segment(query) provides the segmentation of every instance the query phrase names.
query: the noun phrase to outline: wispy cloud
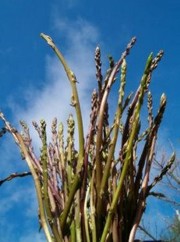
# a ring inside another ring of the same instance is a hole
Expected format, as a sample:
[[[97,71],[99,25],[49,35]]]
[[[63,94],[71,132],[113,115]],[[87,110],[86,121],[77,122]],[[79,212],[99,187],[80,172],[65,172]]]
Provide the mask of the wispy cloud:
[[[55,19],[55,29],[62,34],[61,35],[65,36],[66,48],[63,53],[70,67],[77,76],[78,83],[78,87],[85,127],[86,130],[89,117],[90,102],[92,89],[96,82],[95,77],[94,52],[98,39],[98,33],[97,29],[85,21],[80,19],[75,22],[70,22],[66,20]],[[24,94],[28,96],[27,106],[25,109],[23,106],[15,107],[14,112],[16,119],[24,119],[29,123],[33,120],[39,121],[40,119],[44,118],[49,125],[54,117],[57,117],[59,121],[63,121],[65,123],[70,113],[74,113],[74,108],[70,106],[71,98],[71,91],[69,82],[63,69],[55,55],[54,57],[48,55],[46,58],[46,84],[41,90],[37,90],[36,87],[29,90]],[[56,40],[58,47],[63,48],[63,42]],[[47,45],[47,47],[47,53],[49,50]]]

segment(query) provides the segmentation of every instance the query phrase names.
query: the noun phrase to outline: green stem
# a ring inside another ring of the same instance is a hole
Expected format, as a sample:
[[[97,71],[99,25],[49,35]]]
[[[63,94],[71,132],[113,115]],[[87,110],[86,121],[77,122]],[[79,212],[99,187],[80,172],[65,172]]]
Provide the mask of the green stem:
[[[126,62],[124,58],[121,69],[122,72],[121,75],[121,83],[119,93],[118,105],[115,118],[113,130],[114,132],[114,136],[111,142],[110,148],[108,154],[107,162],[106,163],[102,180],[100,190],[100,197],[102,198],[107,181],[109,176],[110,168],[115,149],[118,136],[119,128],[119,124],[122,114],[122,107],[123,103],[124,91],[126,81],[125,76],[126,78]]]
[[[97,133],[96,150],[96,158],[97,182],[97,191],[99,195],[100,190],[100,186],[102,175],[101,162],[100,157],[101,159],[100,151],[102,143],[102,133],[104,117],[104,112],[106,105],[108,96],[113,83],[114,83],[115,77],[122,63],[125,58],[129,53],[130,50],[133,46],[136,40],[136,38],[132,38],[132,39],[128,45],[127,45],[126,49],[122,54],[119,60],[114,67],[109,77],[108,82],[104,91],[100,106],[99,112],[98,129]],[[98,211],[98,213],[101,213],[101,211]]]
[[[90,186],[88,186],[87,189],[85,198],[84,207],[84,218],[85,228],[86,238],[87,242],[90,242],[89,226],[89,218],[88,216],[89,212],[87,210],[87,205],[89,194]]]
[[[76,237],[76,241],[81,242],[82,242],[81,224],[81,218],[80,203],[80,190],[78,190],[75,197],[75,223]]]
[[[32,176],[34,180],[36,191],[38,201],[41,224],[48,242],[54,242],[53,238],[52,238],[50,230],[48,225],[48,221],[47,221],[45,212],[44,208],[42,192],[41,188],[41,184],[39,178],[39,177],[35,168],[33,165],[33,161],[21,135],[15,129],[11,127],[10,123],[8,122],[7,121],[4,116],[3,113],[0,112],[0,117],[4,122],[7,130],[11,133],[14,138],[15,142],[17,143],[20,148],[21,152],[23,152],[23,155],[28,165],[31,172]]]
[[[78,167],[78,171],[79,173],[81,169],[83,164],[84,150],[84,139],[83,124],[81,110],[80,105],[76,83],[77,81],[75,75],[68,66],[62,54],[56,46],[51,37],[42,33],[39,35],[49,44],[56,54],[63,66],[71,85],[72,91],[72,105],[75,106],[77,119],[78,126],[79,142],[79,148]]]
[[[46,124],[44,120],[41,120],[42,141],[42,149],[41,156],[43,172],[43,191],[42,191],[44,198],[44,206],[49,224],[52,229],[55,239],[55,241],[61,241],[61,238],[56,226],[55,223],[52,212],[51,211],[51,206],[49,198],[48,189],[48,163],[47,146],[46,128]]]
[[[70,241],[72,242],[76,242],[76,233],[75,226],[75,222],[73,219],[70,229],[71,233],[70,231],[71,235]]]
[[[94,200],[95,196],[94,182],[96,181],[94,181],[95,175],[95,170],[93,170],[92,176],[90,184],[91,185],[90,198],[90,206],[91,216],[92,230],[91,228],[92,234],[92,242],[97,242],[96,226],[95,211],[96,211],[95,208]]]
[[[33,179],[34,179],[37,196],[38,200],[40,216],[42,227],[45,233],[47,241],[50,242],[54,242],[54,239],[53,239],[49,230],[48,222],[47,222],[45,213],[44,209],[43,200],[42,196],[41,187],[38,175],[37,175],[34,167],[33,166],[33,162],[28,152],[21,135],[17,132],[15,133],[13,133],[13,135],[18,141],[18,143],[25,157],[27,163],[32,174]]]
[[[114,212],[118,202],[123,186],[124,180],[126,176],[129,167],[129,163],[131,159],[132,150],[134,141],[138,128],[139,118],[141,107],[142,107],[143,99],[146,87],[146,83],[148,79],[151,64],[152,60],[152,52],[148,57],[145,69],[144,74],[141,80],[141,86],[139,95],[137,103],[134,111],[133,120],[133,124],[131,133],[129,138],[128,143],[126,150],[126,154],[122,171],[118,185],[115,193],[113,197],[112,203],[109,210],[107,218],[102,235],[100,242],[104,242],[106,241],[106,237],[108,233]]]
[[[124,91],[126,79],[126,62],[124,58],[121,68],[121,83],[120,87],[119,92],[118,104],[114,122],[113,129],[114,135],[112,139],[108,153],[108,157],[106,162],[102,179],[100,187],[100,194],[98,197],[97,210],[99,214],[100,212],[99,220],[103,220],[101,218],[101,214],[103,201],[103,197],[106,190],[107,190],[106,187],[108,181],[110,170],[110,169],[112,162],[117,141],[119,130],[119,125],[122,114],[123,107],[122,109],[123,103]],[[98,224],[100,224],[99,221]],[[101,230],[101,228],[98,229]]]
[[[63,232],[65,226],[67,217],[72,204],[74,199],[75,194],[78,188],[80,183],[80,179],[79,175],[76,175],[74,179],[74,184],[73,182],[72,189],[70,191],[68,199],[66,205],[65,203],[65,207],[60,217],[60,224]]]
[[[64,228],[69,211],[73,201],[74,197],[79,185],[80,179],[80,172],[82,168],[83,164],[84,154],[84,139],[83,124],[81,110],[80,105],[77,88],[76,85],[77,81],[75,75],[71,70],[67,64],[62,54],[56,46],[51,37],[42,33],[41,32],[41,37],[48,43],[55,53],[59,59],[63,66],[68,78],[69,79],[72,91],[72,105],[75,107],[77,120],[78,126],[79,144],[79,148],[78,161],[76,174],[74,180],[73,186],[70,192],[68,200],[63,212],[60,218],[60,222],[62,229]]]

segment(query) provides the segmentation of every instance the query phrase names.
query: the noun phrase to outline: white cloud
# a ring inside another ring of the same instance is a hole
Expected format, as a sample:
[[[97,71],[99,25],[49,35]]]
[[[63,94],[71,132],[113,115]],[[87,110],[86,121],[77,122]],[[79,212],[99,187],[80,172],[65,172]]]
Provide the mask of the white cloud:
[[[98,39],[98,33],[97,29],[88,23],[80,19],[74,23],[67,21],[68,20],[62,21],[56,18],[55,23],[55,29],[66,37],[66,49],[63,53],[70,67],[76,75],[77,79],[79,83],[77,84],[82,108],[83,118],[85,126],[85,130],[87,130],[89,115],[92,88],[96,85],[95,75],[94,52]],[[22,107],[15,108],[14,113],[17,119],[23,119],[29,123],[33,120],[39,121],[41,118],[45,119],[50,126],[52,119],[56,117],[65,124],[69,114],[74,112],[74,108],[70,107],[71,97],[71,91],[70,84],[63,69],[55,55],[54,57],[46,56],[46,78],[47,76],[46,84],[42,90],[34,90],[32,89],[28,91],[28,104],[26,110]],[[56,40],[57,45],[63,48],[62,41]]]

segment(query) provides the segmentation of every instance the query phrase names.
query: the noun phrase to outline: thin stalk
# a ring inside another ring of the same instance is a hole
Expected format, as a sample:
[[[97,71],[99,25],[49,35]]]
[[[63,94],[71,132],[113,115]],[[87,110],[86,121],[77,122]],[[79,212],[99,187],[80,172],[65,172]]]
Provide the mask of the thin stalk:
[[[43,184],[43,188],[42,186],[44,200],[45,208],[47,212],[47,217],[50,223],[51,223],[52,216],[51,212],[49,199],[48,194],[48,166],[47,162],[48,158],[47,151],[46,132],[46,124],[44,120],[41,120],[41,124],[42,138],[42,145],[41,156],[42,166]]]
[[[42,190],[44,202],[44,207],[47,215],[47,219],[55,237],[55,241],[60,241],[61,239],[54,220],[53,215],[51,211],[51,206],[49,198],[48,189],[48,163],[47,146],[46,128],[46,124],[44,120],[41,120],[41,124],[42,140],[42,149],[41,156],[42,164],[43,172],[42,170],[43,180],[43,185]]]
[[[75,223],[76,237],[76,241],[81,242],[82,242],[81,224],[81,218],[80,203],[80,190],[78,190],[75,197]]]
[[[93,170],[92,176],[90,184],[91,185],[90,192],[90,206],[91,216],[92,230],[91,228],[92,234],[92,242],[97,242],[96,226],[95,211],[96,211],[94,202],[95,196],[94,182],[96,181],[94,181],[95,175],[95,170]]]
[[[1,112],[0,115],[1,118],[4,122],[8,131],[11,133],[15,140],[15,141],[18,145],[23,153],[23,154],[28,165],[34,181],[35,185],[38,202],[39,208],[40,217],[41,221],[41,225],[45,233],[46,238],[48,242],[54,242],[54,241],[51,235],[45,213],[44,209],[42,193],[40,181],[35,169],[33,165],[33,162],[26,146],[24,143],[22,136],[14,129],[10,126],[9,121],[8,123]]]
[[[142,230],[147,236],[148,234],[148,237],[152,239],[154,241],[158,240],[148,232],[150,231],[147,230],[143,227],[139,225],[140,226],[138,226],[140,230]]]
[[[148,186],[149,177],[151,165],[154,153],[155,144],[156,140],[156,136],[154,136],[152,141],[150,149],[147,160],[147,165],[144,179],[142,183],[142,187],[140,196],[137,208],[137,211],[134,223],[133,224],[132,228],[130,232],[129,239],[128,241],[131,242],[133,242],[135,237],[136,231],[140,222],[146,204],[145,203],[147,186]]]
[[[44,208],[42,196],[41,189],[41,187],[38,175],[37,175],[35,170],[32,164],[32,161],[28,153],[27,149],[24,144],[23,140],[20,134],[18,133],[15,134],[15,135],[19,142],[20,146],[22,150],[28,165],[32,174],[35,184],[38,201],[40,214],[41,222],[42,227],[45,233],[46,237],[48,241],[49,242],[53,242],[54,240],[51,235],[50,231],[49,230],[48,222],[47,222],[45,213]]]
[[[162,169],[160,174],[156,177],[155,176],[154,180],[150,186],[149,184],[147,191],[147,196],[148,194],[153,187],[160,181],[162,180],[164,176],[168,173],[169,176],[169,174],[171,175],[168,171],[170,170],[175,160],[176,156],[174,152],[173,152],[169,160],[168,161],[166,166]],[[173,174],[173,179],[175,179],[175,177]],[[179,180],[175,181],[178,182],[178,181]]]
[[[124,90],[126,81],[126,62],[124,58],[121,68],[121,83],[119,92],[118,105],[116,113],[116,115],[113,128],[114,136],[111,142],[107,160],[105,167],[100,189],[100,197],[102,198],[107,181],[109,176],[110,168],[116,145],[119,131],[119,124],[122,114],[122,107],[124,94]]]
[[[68,130],[67,145],[66,151],[67,155],[66,160],[66,171],[67,175],[68,187],[70,187],[73,182],[74,176],[73,159],[74,161],[74,126],[75,124],[72,115],[70,115],[67,121]]]
[[[62,122],[61,124],[60,122],[58,131],[59,147],[60,159],[59,166],[62,168],[60,168],[62,171],[62,176],[61,178],[63,190],[63,201],[64,199],[63,204],[63,208],[68,198],[68,189],[67,178],[65,164],[65,159],[64,142],[64,138],[63,131],[64,133],[64,128]]]

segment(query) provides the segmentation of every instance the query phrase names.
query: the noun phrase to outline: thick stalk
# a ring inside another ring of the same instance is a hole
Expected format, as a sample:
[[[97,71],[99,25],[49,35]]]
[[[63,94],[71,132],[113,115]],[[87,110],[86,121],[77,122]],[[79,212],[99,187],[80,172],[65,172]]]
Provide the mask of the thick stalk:
[[[76,233],[75,226],[75,222],[73,219],[73,223],[72,221],[70,229],[71,236],[70,241],[72,242],[76,242]]]
[[[80,173],[83,165],[84,153],[84,139],[83,124],[81,110],[80,105],[77,88],[76,85],[77,81],[75,75],[70,69],[65,60],[62,54],[56,46],[51,37],[42,33],[41,32],[41,37],[48,43],[56,54],[63,66],[68,78],[69,79],[72,91],[72,106],[74,106],[76,111],[77,122],[78,126],[79,146],[78,162],[77,167],[76,176],[75,174],[73,186],[70,192],[68,200],[63,212],[61,215],[60,222],[63,231],[68,214],[69,211],[71,206],[80,181]]]
[[[51,37],[42,33],[41,34],[40,36],[49,44],[56,54],[63,66],[71,85],[72,93],[72,104],[75,108],[76,112],[78,126],[79,144],[79,148],[78,167],[78,171],[79,173],[81,169],[83,164],[84,150],[84,139],[83,124],[81,110],[78,94],[77,88],[76,85],[77,81],[75,75],[70,69],[65,60],[62,54],[56,46]]]

